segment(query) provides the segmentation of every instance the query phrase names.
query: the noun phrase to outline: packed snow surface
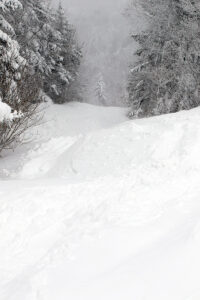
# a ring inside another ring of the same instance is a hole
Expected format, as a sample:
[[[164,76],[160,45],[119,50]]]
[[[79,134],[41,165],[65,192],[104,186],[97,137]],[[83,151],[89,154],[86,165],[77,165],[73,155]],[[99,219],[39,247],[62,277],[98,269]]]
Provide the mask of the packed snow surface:
[[[97,107],[86,104],[75,103],[62,106],[50,105],[47,111],[46,122],[32,132],[37,135],[36,141],[19,149],[15,152],[1,158],[0,167],[0,300],[167,300],[200,300],[200,161],[199,157],[200,141],[200,109],[169,115],[141,120],[129,121],[126,117],[126,109]]]

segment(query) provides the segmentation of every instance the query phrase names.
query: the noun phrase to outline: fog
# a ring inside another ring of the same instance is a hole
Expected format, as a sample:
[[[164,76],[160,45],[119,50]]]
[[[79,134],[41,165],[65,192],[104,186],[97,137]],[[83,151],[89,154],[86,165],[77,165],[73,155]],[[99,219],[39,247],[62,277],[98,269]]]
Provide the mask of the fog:
[[[96,87],[100,77],[104,80],[105,86],[106,105],[123,105],[126,95],[126,89],[129,66],[134,49],[130,35],[130,28],[129,23],[123,14],[128,0],[103,0],[99,1],[91,0],[63,0],[62,2],[69,19],[76,27],[80,44],[83,45],[83,60],[80,72],[81,82],[84,87],[82,92],[84,101],[89,103],[100,104],[96,94]],[[58,2],[54,0],[54,4]]]
[[[62,2],[65,8],[66,8],[74,15],[79,16],[84,13],[90,14],[90,13],[100,9],[101,10],[105,12],[109,12],[120,9],[121,7],[125,7],[127,0],[103,0],[99,1],[91,0],[63,0]],[[57,2],[59,2],[54,0],[55,4]]]

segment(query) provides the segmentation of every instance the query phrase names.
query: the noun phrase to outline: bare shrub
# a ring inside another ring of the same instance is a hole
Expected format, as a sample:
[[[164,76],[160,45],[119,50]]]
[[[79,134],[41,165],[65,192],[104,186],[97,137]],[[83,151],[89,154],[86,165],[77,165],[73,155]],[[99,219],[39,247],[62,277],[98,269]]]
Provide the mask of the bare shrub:
[[[41,93],[41,81],[39,76],[35,75],[31,75],[30,71],[28,67],[24,67],[18,75],[19,77],[15,82],[12,78],[16,75],[10,70],[0,70],[1,75],[0,80],[1,97],[4,103],[8,104],[11,108],[14,116],[12,120],[0,123],[0,152],[3,150],[13,149],[20,144],[27,142],[25,139],[25,134],[28,129],[38,124],[41,120],[41,115],[39,111],[39,104],[43,101],[43,97]],[[13,74],[9,77],[8,74]]]

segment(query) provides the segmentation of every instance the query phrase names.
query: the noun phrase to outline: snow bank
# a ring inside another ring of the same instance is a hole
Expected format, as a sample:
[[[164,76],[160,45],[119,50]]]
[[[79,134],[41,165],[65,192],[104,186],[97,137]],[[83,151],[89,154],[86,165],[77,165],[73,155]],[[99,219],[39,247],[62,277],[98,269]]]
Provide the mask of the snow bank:
[[[0,123],[3,122],[9,122],[15,119],[20,117],[21,115],[21,113],[17,113],[16,111],[14,112],[12,112],[11,107],[5,103],[2,102],[0,97]]]
[[[199,109],[144,120],[128,121],[125,116],[126,109],[104,108],[77,103],[64,106],[54,106],[49,108],[49,120],[39,132],[40,137],[31,150],[23,153],[23,165],[11,180],[0,181],[0,295],[2,300],[117,300],[198,300],[200,295],[199,279],[200,275],[200,203],[199,199],[200,191],[199,181],[200,175],[199,151],[200,143],[200,130]]]
[[[12,116],[11,112],[11,108],[5,103],[2,103],[0,98],[0,123],[5,121],[10,120],[11,116]]]
[[[7,104],[2,102],[1,98],[0,97],[0,123],[5,122],[10,122],[17,118],[20,118],[22,114],[21,112],[17,113],[15,110],[13,113],[11,107]]]
[[[126,116],[126,110],[117,108],[104,108],[92,106],[85,104],[72,104],[61,111],[59,106],[57,107],[59,111],[43,129],[43,135],[47,136],[48,132],[52,135],[42,143],[38,145],[29,152],[27,156],[27,163],[24,164],[20,175],[23,178],[38,178],[42,167],[45,161],[44,154],[46,158],[54,156],[50,159],[50,164],[42,176],[47,178],[52,177],[70,179],[73,177],[80,180],[90,180],[101,177],[110,176],[120,176],[130,171],[136,180],[140,176],[147,176],[146,172],[151,172],[152,174],[148,180],[152,180],[156,175],[159,182],[160,180],[160,171],[166,179],[171,176],[175,177],[194,170],[200,168],[200,163],[198,157],[198,146],[200,143],[200,138],[199,109],[192,111],[192,117],[189,119],[190,112],[183,112],[179,114],[163,116],[145,120],[127,121]],[[117,125],[119,119],[122,123]],[[50,107],[50,113],[53,114],[53,112]],[[36,172],[32,171],[36,168]]]

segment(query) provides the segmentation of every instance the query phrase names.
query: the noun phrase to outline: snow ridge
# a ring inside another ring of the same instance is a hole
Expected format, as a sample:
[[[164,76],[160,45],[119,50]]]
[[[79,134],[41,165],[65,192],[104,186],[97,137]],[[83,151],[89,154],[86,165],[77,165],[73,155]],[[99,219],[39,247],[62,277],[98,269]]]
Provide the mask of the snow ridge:
[[[20,164],[14,164],[11,158],[0,160],[0,168],[11,174],[11,179],[0,180],[0,299],[5,300],[91,300],[119,300],[123,299],[130,300],[197,300],[200,294],[199,284],[200,270],[199,252],[200,248],[200,220],[199,183],[200,167],[199,158],[200,132],[199,109],[181,113],[142,120],[128,121],[126,117],[127,109],[97,107],[85,104],[73,103],[62,107],[55,105],[48,107],[48,120],[40,130],[38,140],[28,147],[26,146],[15,154]]]

